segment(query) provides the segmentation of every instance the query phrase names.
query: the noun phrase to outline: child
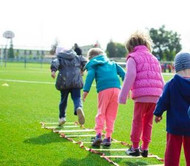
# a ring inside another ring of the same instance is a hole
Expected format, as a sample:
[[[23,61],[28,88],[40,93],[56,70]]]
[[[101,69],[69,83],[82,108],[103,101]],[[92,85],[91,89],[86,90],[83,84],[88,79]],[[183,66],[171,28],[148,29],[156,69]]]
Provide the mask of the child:
[[[190,120],[188,115],[190,107],[190,53],[185,53],[181,52],[176,55],[174,62],[176,73],[172,79],[165,85],[163,93],[157,104],[156,108],[154,112],[155,118],[156,123],[161,121],[163,112],[167,110],[167,128],[166,126],[167,134],[167,141],[165,155],[165,166],[179,166],[179,161],[181,149],[181,145],[183,144],[186,161],[186,166],[190,166]]]
[[[123,85],[119,97],[119,103],[124,104],[126,103],[126,100],[130,90],[132,90],[132,98],[134,101],[134,110],[132,128],[131,135],[132,147],[126,150],[126,154],[133,156],[139,156],[140,154],[144,157],[147,157],[148,153],[148,147],[151,140],[151,136],[153,119],[153,112],[155,108],[156,103],[161,95],[164,84],[163,78],[161,74],[161,67],[158,60],[151,53],[151,40],[149,36],[143,33],[135,32],[129,39],[126,44],[126,48],[129,52],[126,65],[127,71]],[[142,146],[139,148],[140,139],[142,142]]]
[[[74,45],[74,51],[75,51],[77,55],[82,56],[82,51],[76,42]]]
[[[96,136],[94,141],[91,146],[100,146],[101,142],[104,146],[110,146],[111,144],[111,136],[114,129],[114,124],[116,117],[118,109],[118,96],[120,89],[120,81],[118,75],[122,78],[123,81],[125,73],[124,69],[118,65],[114,62],[109,60],[106,56],[104,52],[99,48],[93,48],[89,50],[88,55],[90,61],[87,64],[85,68],[86,68],[88,72],[83,90],[83,100],[84,102],[90,90],[93,81],[95,78],[96,83],[96,87],[98,95],[98,112],[96,116],[96,125],[95,123]],[[106,130],[105,128],[106,133],[105,138],[102,143],[102,132],[104,128],[104,121],[106,124]]]
[[[59,106],[59,126],[63,125],[66,121],[66,110],[68,97],[69,93],[71,93],[71,97],[73,101],[74,105],[74,115],[78,115],[78,120],[81,125],[85,123],[84,112],[83,114],[82,105],[80,90],[83,86],[83,82],[81,74],[81,70],[83,70],[87,60],[81,56],[76,55],[76,53],[71,49],[72,50],[67,50],[63,48],[59,47],[56,50],[56,52],[57,58],[51,62],[51,75],[54,79],[56,76],[56,71],[59,70],[59,71],[56,82],[56,86],[57,90],[59,90],[61,94],[61,100]]]

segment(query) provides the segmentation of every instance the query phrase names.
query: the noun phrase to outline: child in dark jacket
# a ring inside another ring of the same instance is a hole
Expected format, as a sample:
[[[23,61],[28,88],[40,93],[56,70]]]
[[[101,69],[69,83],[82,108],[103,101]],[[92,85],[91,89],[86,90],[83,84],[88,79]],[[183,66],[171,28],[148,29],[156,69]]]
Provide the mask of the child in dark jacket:
[[[167,141],[165,155],[165,166],[179,166],[179,161],[181,149],[181,145],[183,144],[186,161],[186,166],[190,166],[190,119],[188,115],[190,107],[190,53],[182,53],[177,54],[175,58],[175,67],[176,73],[172,79],[165,85],[163,93],[157,104],[156,108],[154,112],[155,118],[156,123],[162,121],[162,114],[167,110],[167,128],[166,126],[167,134]]]
[[[59,47],[56,50],[56,52],[57,58],[52,61],[51,66],[51,74],[52,78],[56,78],[56,73],[57,69],[59,71],[56,82],[56,86],[57,90],[59,90],[61,94],[61,100],[59,106],[59,126],[63,125],[66,121],[66,110],[68,97],[69,93],[71,93],[71,97],[73,101],[74,105],[74,115],[78,115],[78,120],[81,125],[85,123],[84,113],[82,107],[82,103],[80,91],[83,86],[83,82],[81,73],[84,69],[84,67],[87,61],[83,56],[79,56],[71,49],[69,50]]]

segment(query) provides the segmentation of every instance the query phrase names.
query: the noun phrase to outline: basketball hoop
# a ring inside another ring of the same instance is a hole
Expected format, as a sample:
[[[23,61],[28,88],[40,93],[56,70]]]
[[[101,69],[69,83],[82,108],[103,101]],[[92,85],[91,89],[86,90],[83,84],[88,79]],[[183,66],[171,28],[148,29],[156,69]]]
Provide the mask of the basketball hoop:
[[[15,34],[11,31],[6,31],[3,33],[3,37],[9,39],[10,39],[14,38]]]

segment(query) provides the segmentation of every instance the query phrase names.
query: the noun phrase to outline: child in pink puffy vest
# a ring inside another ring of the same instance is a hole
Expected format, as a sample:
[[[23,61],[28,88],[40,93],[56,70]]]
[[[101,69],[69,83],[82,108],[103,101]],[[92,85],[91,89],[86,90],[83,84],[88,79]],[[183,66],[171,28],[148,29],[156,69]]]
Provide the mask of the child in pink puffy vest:
[[[153,112],[155,108],[157,102],[162,93],[164,84],[163,78],[161,74],[161,67],[158,60],[155,56],[151,54],[151,38],[146,34],[139,32],[134,32],[128,40],[126,44],[126,48],[129,53],[127,57],[126,66],[127,71],[125,77],[125,78],[119,97],[119,104],[126,104],[126,100],[130,90],[132,91],[132,98],[134,101],[134,111],[133,118],[131,135],[132,147],[126,150],[126,154],[133,156],[139,156],[140,154],[144,157],[148,157],[148,147],[151,140],[151,136],[153,119]],[[142,141],[142,145],[140,147],[140,141]]]

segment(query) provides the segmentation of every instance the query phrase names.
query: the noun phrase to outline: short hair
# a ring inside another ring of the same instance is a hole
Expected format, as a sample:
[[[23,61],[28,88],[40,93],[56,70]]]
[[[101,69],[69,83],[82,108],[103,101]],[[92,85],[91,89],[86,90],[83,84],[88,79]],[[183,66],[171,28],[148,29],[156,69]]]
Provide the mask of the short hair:
[[[125,45],[126,49],[130,52],[132,52],[134,48],[135,47],[139,45],[145,45],[149,50],[150,52],[151,50],[151,45],[153,44],[152,40],[149,35],[148,33],[144,33],[139,31],[137,31],[131,35],[127,41]]]
[[[105,53],[102,49],[98,48],[92,48],[88,51],[87,56],[89,60],[98,55],[105,55]]]

